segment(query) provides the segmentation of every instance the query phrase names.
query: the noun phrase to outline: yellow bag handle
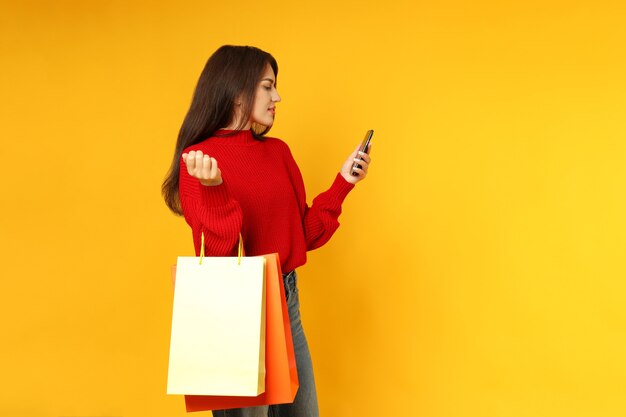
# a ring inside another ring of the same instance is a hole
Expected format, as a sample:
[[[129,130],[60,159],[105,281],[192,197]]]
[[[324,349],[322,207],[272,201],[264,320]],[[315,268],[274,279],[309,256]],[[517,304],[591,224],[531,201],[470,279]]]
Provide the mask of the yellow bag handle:
[[[205,241],[204,234],[205,233],[201,232],[201,244],[200,257],[199,264],[202,265],[202,261],[205,255]],[[243,242],[241,233],[239,233],[238,255],[238,265],[242,264],[241,263],[241,259],[243,251]]]

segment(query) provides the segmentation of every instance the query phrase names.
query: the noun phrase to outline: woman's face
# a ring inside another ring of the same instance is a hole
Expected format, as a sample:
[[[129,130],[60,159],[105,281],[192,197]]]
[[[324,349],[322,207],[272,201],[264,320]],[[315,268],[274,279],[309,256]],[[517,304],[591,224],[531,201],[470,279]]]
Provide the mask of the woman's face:
[[[275,103],[282,101],[275,86],[276,80],[274,72],[271,66],[267,64],[264,73],[257,87],[252,113],[250,118],[250,122],[269,127],[273,125],[275,114]]]

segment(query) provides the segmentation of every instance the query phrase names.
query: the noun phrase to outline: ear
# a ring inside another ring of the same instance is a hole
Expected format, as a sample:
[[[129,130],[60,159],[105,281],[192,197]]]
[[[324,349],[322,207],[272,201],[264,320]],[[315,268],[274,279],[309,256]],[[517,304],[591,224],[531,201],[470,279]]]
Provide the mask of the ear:
[[[243,98],[240,94],[234,101],[232,111],[232,116],[231,121],[229,125],[233,129],[242,130],[246,130],[250,128],[250,122],[244,119],[245,117],[244,113]]]
[[[243,109],[241,96],[238,96],[235,100],[234,102],[232,120],[234,125],[238,125],[238,124],[242,117],[242,107]]]
[[[240,107],[242,104],[243,98],[242,94],[240,94],[235,98],[234,102],[236,107]]]

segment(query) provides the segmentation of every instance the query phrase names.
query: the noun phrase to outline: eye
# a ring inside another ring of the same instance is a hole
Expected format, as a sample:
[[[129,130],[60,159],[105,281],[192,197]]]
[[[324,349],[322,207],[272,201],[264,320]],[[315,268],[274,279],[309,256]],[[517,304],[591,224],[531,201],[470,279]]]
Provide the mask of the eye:
[[[270,91],[272,88],[272,87],[273,86],[269,85],[270,86],[266,85],[264,86],[263,86],[266,90]]]

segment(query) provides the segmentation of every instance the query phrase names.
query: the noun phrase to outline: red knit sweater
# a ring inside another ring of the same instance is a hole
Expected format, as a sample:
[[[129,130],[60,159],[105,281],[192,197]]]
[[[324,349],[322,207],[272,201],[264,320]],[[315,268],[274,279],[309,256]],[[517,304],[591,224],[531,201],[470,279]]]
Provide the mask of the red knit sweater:
[[[191,227],[196,253],[199,254],[201,231],[205,236],[205,252],[207,256],[235,256],[240,230],[243,237],[246,255],[253,256],[278,252],[284,273],[306,263],[306,252],[321,246],[329,240],[339,225],[338,219],[343,201],[353,186],[338,173],[330,188],[316,197],[310,207],[306,203],[305,189],[301,174],[286,143],[278,139],[268,137],[263,141],[256,140],[250,131],[221,131],[214,136],[188,148],[184,152],[199,150],[215,158],[222,173],[223,183],[217,186],[204,186],[196,179],[190,176],[181,157],[179,193],[184,217]],[[232,136],[218,136],[226,133],[236,133]]]

